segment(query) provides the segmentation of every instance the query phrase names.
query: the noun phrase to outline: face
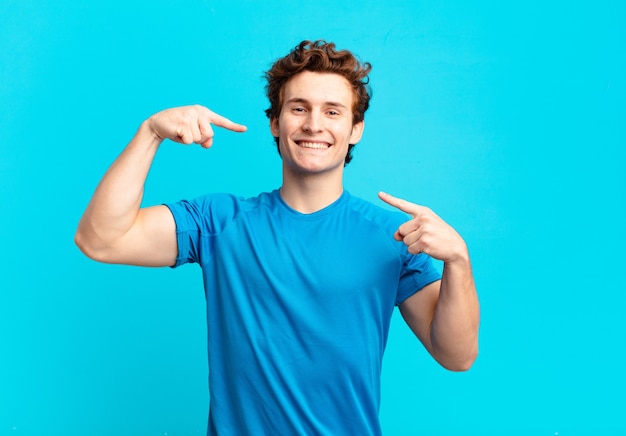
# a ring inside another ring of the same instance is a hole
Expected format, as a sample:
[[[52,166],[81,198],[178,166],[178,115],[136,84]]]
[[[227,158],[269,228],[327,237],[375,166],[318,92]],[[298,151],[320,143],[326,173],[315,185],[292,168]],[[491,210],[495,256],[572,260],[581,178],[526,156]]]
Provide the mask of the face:
[[[353,115],[352,111],[354,95],[349,83],[345,78],[337,74],[305,71],[294,76],[284,85],[282,110],[278,118],[271,119],[270,123],[272,134],[279,139],[279,148],[283,161],[283,169],[299,175],[342,172],[349,144],[355,144],[360,140],[363,129],[363,122],[352,125]]]

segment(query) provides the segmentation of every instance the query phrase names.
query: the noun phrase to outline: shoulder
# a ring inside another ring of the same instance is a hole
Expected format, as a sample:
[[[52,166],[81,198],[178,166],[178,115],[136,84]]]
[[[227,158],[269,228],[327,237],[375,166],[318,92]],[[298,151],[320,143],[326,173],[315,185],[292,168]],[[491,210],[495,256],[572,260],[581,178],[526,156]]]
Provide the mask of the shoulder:
[[[188,200],[184,199],[174,203],[165,204],[171,211],[178,225],[191,225],[208,229],[210,232],[215,233],[222,231],[228,224],[232,220],[242,213],[258,208],[263,203],[268,201],[269,194],[261,194],[255,197],[247,198],[227,193],[211,193]]]
[[[225,212],[237,210],[241,202],[241,198],[231,194],[223,193],[213,193],[204,195],[191,199],[184,199],[174,203],[166,204],[172,210],[175,215],[184,213],[202,215],[214,211],[221,211]]]
[[[371,244],[378,240],[382,247],[390,248],[394,254],[403,256],[408,253],[404,244],[399,244],[394,240],[393,236],[400,226],[409,219],[405,214],[394,210],[390,210],[361,198],[349,195],[346,201],[345,209],[347,215],[342,221],[341,229],[347,234],[357,233],[362,237],[367,234]]]
[[[361,198],[348,194],[347,205],[349,211],[361,219],[371,223],[372,225],[387,229],[393,228],[394,230],[400,225],[408,220],[408,216],[403,213],[396,210],[391,210],[383,207]]]

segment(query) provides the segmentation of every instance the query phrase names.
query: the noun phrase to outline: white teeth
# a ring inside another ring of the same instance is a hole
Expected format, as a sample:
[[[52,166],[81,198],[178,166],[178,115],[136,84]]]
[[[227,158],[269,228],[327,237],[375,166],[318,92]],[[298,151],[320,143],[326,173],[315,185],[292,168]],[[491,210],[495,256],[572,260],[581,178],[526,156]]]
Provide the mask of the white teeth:
[[[298,145],[305,148],[320,149],[324,149],[328,148],[328,144],[324,143],[314,142],[299,142]]]

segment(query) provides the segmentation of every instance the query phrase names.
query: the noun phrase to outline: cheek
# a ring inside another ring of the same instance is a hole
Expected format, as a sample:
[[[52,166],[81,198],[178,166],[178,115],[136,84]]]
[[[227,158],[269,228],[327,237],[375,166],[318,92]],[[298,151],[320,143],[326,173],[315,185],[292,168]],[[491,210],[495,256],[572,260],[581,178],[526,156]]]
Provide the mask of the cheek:
[[[297,121],[291,120],[287,117],[285,117],[280,120],[280,124],[278,121],[272,123],[271,128],[272,133],[274,137],[284,136],[288,136],[297,129]]]

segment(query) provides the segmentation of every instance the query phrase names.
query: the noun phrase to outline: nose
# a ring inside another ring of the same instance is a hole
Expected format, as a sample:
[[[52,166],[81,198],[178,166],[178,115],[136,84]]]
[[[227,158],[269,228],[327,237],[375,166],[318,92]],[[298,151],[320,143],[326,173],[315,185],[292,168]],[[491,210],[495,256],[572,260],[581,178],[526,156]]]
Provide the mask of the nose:
[[[302,127],[305,132],[310,133],[316,133],[322,131],[322,122],[321,118],[319,114],[311,110],[305,119]]]

